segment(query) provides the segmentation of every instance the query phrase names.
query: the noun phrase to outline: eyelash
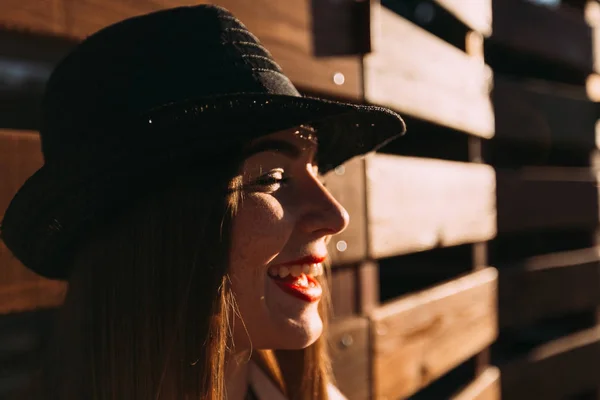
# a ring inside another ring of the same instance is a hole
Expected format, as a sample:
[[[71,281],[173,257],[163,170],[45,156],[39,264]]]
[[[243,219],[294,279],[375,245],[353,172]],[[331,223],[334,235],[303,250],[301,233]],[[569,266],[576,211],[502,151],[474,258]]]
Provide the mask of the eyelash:
[[[290,179],[289,177],[277,178],[270,175],[266,175],[257,179],[255,183],[262,186],[271,186],[276,184],[280,184],[282,185],[288,182]]]
[[[258,178],[255,182],[256,185],[267,187],[273,186],[278,184],[282,186],[288,183],[291,179],[290,177],[284,176],[281,178],[274,177],[273,175],[265,175]],[[319,180],[322,186],[327,187],[326,181],[320,176]]]

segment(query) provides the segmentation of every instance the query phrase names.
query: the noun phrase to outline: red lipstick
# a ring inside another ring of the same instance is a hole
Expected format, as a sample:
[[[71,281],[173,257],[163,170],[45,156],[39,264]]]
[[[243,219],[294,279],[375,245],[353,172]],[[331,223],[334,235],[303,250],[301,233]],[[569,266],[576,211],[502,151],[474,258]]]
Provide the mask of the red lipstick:
[[[273,273],[269,272],[269,276],[282,291],[297,298],[311,303],[319,300],[322,296],[322,287],[316,278],[310,274],[303,272],[299,275],[297,268],[294,277],[291,271],[287,275],[283,274],[283,278],[277,275],[277,269]],[[283,267],[298,268],[297,266],[301,266],[313,264],[319,264],[326,260],[324,256],[309,255],[299,259],[275,265],[271,268],[281,268]]]
[[[311,303],[319,300],[322,295],[322,288],[319,282],[314,277],[303,274],[297,278],[290,276],[282,279],[280,278],[272,278],[278,287],[288,294],[300,299]]]

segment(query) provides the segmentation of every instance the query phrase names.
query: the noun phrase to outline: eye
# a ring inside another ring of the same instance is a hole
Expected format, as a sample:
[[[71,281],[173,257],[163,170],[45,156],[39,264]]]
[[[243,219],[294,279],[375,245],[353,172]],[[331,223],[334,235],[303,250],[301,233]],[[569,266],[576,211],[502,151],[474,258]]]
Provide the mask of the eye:
[[[254,185],[257,185],[266,187],[271,188],[275,186],[280,186],[288,182],[290,178],[284,175],[283,169],[277,169],[273,170],[266,174],[261,176],[254,181]]]

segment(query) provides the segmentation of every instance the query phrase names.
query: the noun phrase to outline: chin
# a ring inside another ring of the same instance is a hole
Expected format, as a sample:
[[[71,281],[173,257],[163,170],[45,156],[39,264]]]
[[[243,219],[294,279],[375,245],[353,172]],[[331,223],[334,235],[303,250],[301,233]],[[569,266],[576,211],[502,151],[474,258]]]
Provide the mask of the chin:
[[[289,320],[288,323],[289,327],[285,330],[290,332],[286,336],[277,335],[281,338],[286,340],[278,340],[277,346],[274,346],[275,349],[290,350],[297,350],[306,348],[315,343],[323,333],[323,323],[320,317],[318,315],[309,321],[305,321]]]
[[[314,315],[304,316],[300,319],[296,318],[283,318],[275,320],[271,319],[270,323],[263,324],[260,330],[252,332],[252,343],[255,348],[277,350],[300,350],[308,347],[316,342],[323,333],[323,323],[317,312]]]

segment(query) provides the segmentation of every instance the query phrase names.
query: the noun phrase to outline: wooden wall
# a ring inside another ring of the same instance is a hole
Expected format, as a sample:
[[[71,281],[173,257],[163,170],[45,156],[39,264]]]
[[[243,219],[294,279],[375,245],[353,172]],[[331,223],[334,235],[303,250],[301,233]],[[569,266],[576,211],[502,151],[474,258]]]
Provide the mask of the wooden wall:
[[[503,397],[514,399],[578,399],[597,398],[599,384],[593,371],[597,370],[598,327],[596,323],[598,288],[593,286],[599,275],[596,237],[599,205],[596,168],[594,162],[598,144],[597,135],[598,108],[593,96],[597,67],[594,49],[594,26],[586,8],[597,8],[597,2],[564,1],[557,7],[544,7],[524,1],[511,0],[493,2],[493,32],[486,46],[486,58],[495,71],[493,98],[496,121],[496,135],[484,151],[486,158],[497,170],[498,237],[491,243],[490,260],[499,270],[499,337],[493,348],[492,360],[501,368]]]

